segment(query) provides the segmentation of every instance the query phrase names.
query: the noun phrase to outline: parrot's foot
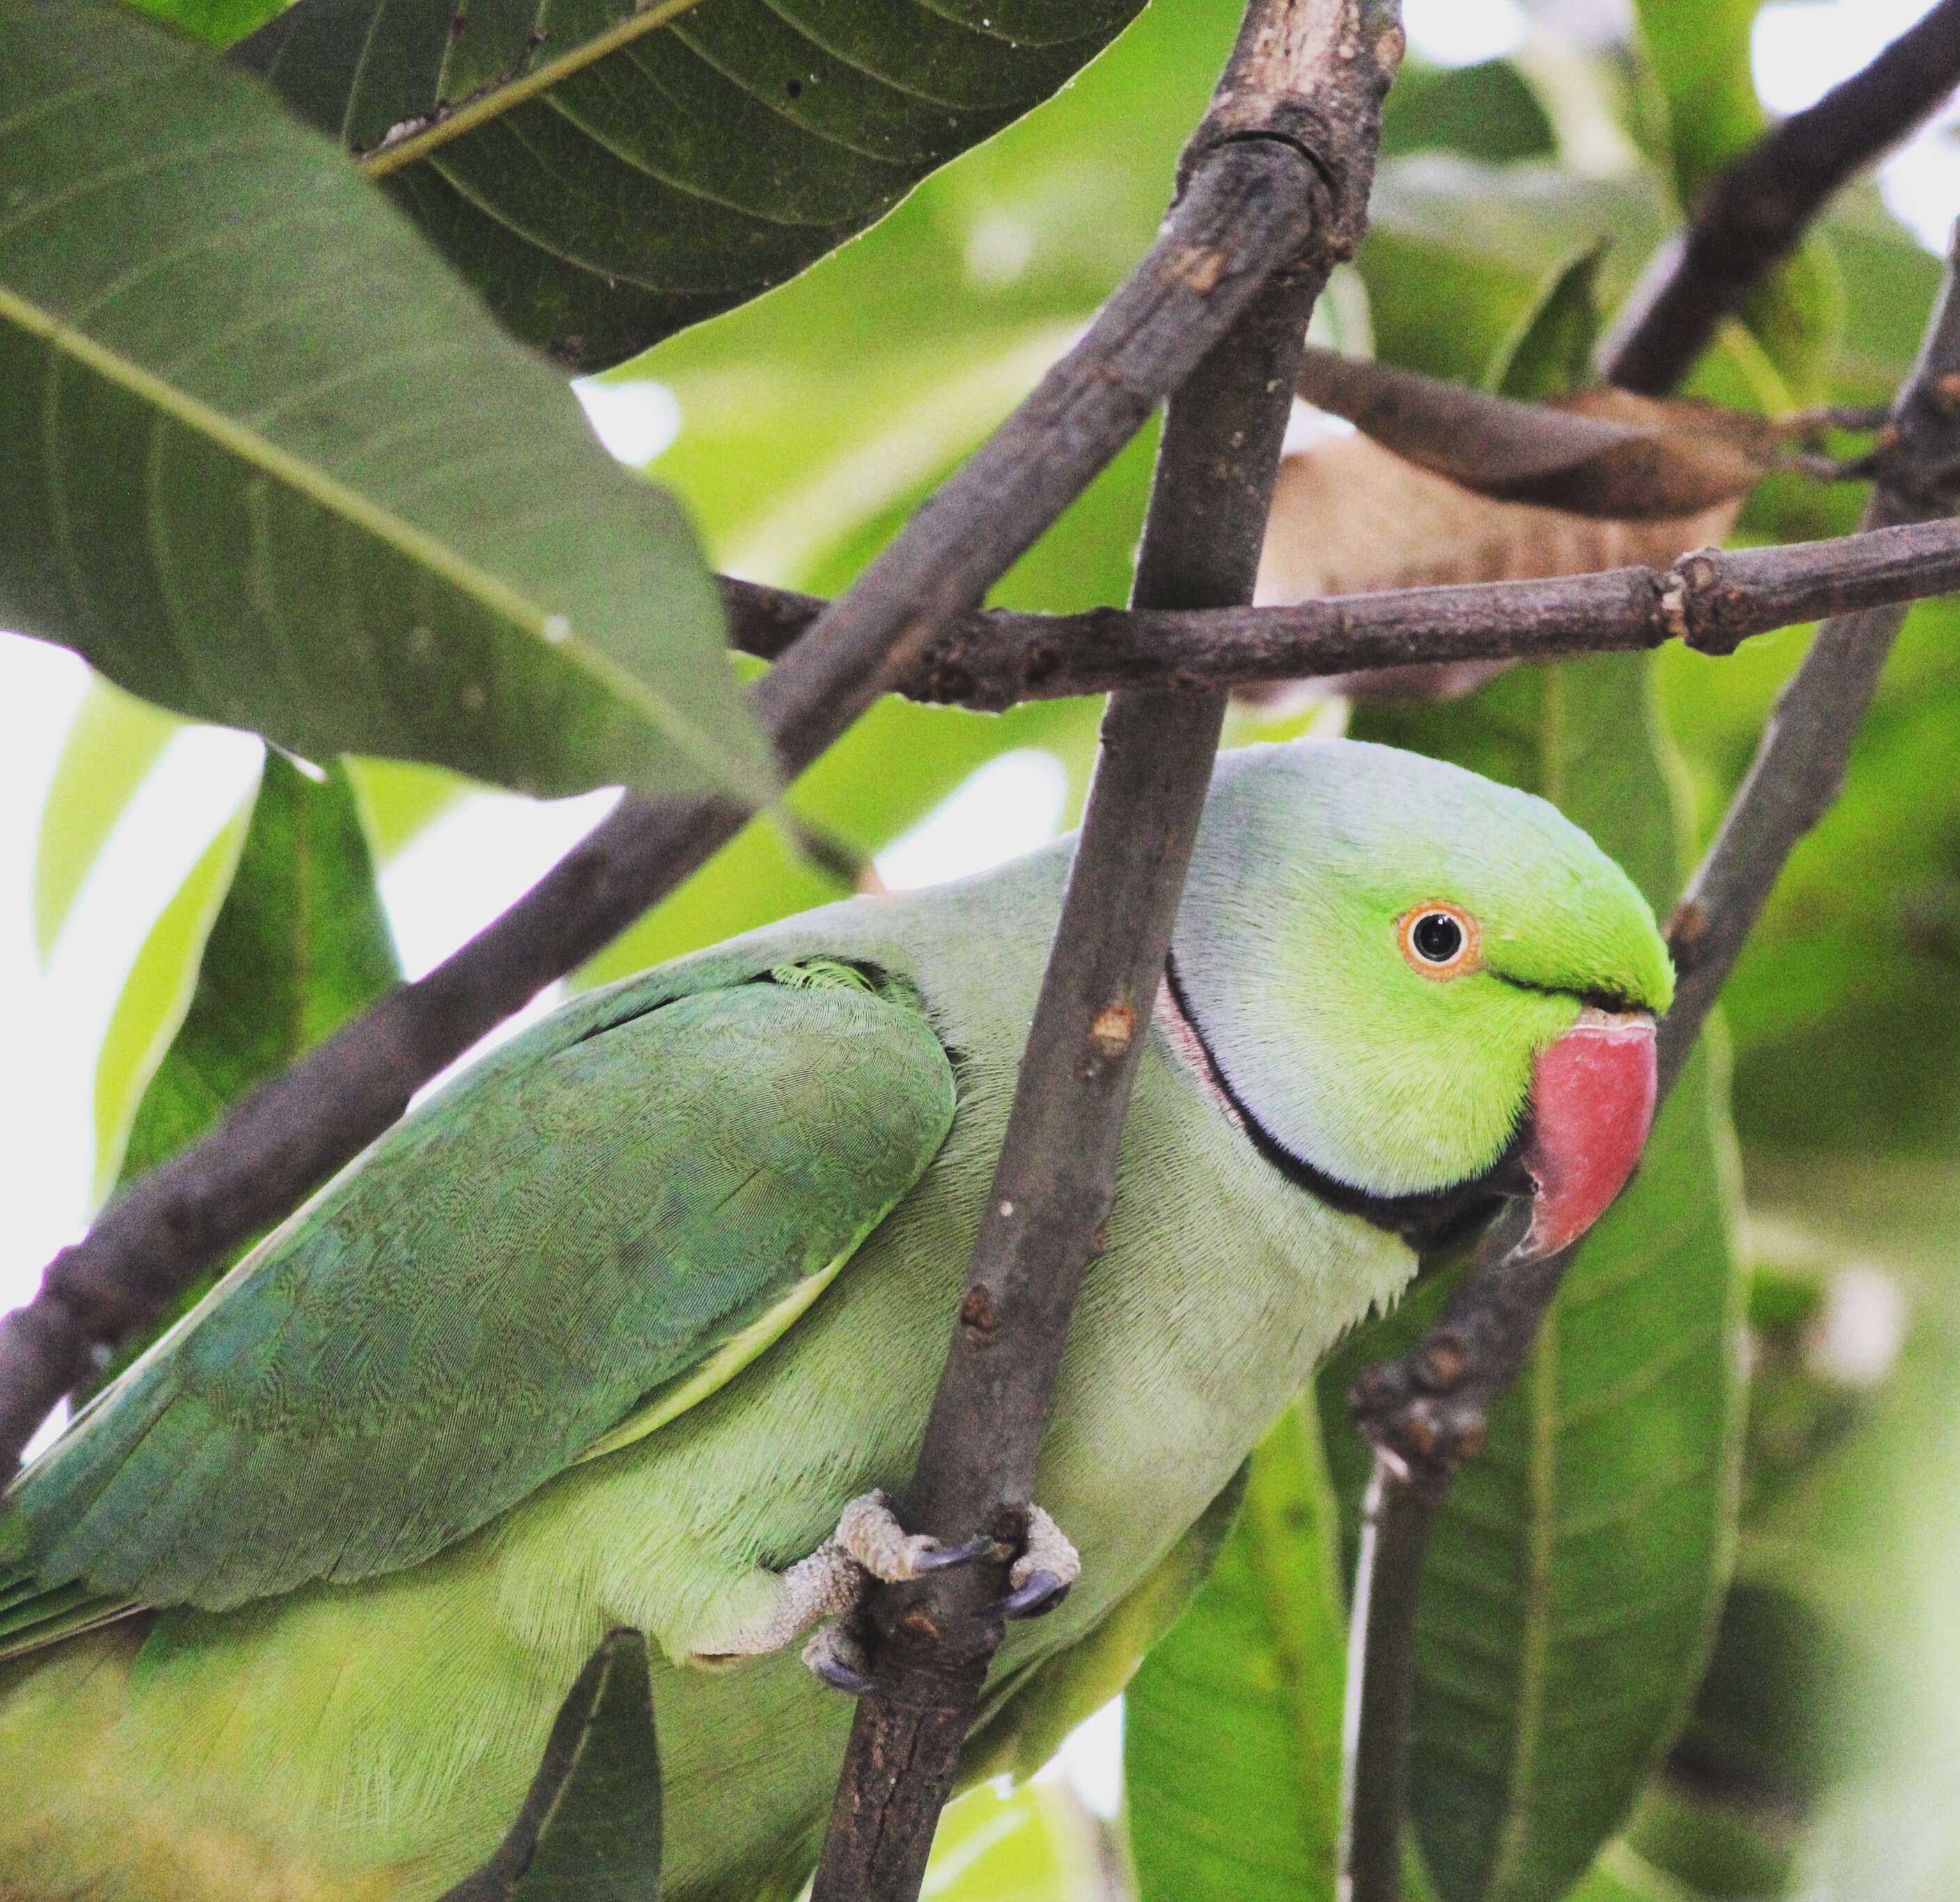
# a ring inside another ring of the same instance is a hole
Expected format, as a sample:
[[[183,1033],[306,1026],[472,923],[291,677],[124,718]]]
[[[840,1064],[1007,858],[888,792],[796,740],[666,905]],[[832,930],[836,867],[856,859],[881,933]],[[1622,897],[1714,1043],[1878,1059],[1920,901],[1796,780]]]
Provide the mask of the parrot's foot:
[[[693,1650],[694,1662],[710,1668],[786,1648],[819,1621],[829,1619],[806,1649],[804,1659],[824,1681],[841,1689],[867,1690],[873,1681],[861,1668],[864,1649],[856,1633],[870,1579],[899,1582],[995,1553],[996,1542],[984,1537],[949,1548],[931,1537],[905,1534],[882,1490],[854,1499],[845,1508],[833,1537],[775,1577],[775,1602],[766,1614],[720,1632]]]
[[[874,1579],[889,1583],[902,1582],[995,1554],[998,1542],[985,1535],[950,1547],[929,1535],[906,1534],[893,1512],[889,1496],[880,1489],[851,1500],[842,1514],[833,1541]]]
[[[848,1695],[860,1696],[877,1690],[880,1684],[871,1671],[867,1649],[857,1628],[858,1621],[855,1616],[842,1616],[828,1620],[813,1633],[801,1652],[802,1662],[826,1686]]]
[[[854,1499],[845,1508],[833,1537],[779,1576],[780,1599],[767,1617],[750,1621],[696,1652],[695,1662],[710,1666],[785,1648],[814,1624],[819,1626],[801,1652],[803,1662],[829,1687],[857,1696],[877,1689],[865,1644],[864,1615],[871,1582],[901,1582],[984,1557],[1005,1557],[1002,1544],[986,1535],[950,1547],[929,1536],[905,1534],[882,1490]],[[1008,1619],[1034,1617],[1058,1606],[1081,1572],[1077,1551],[1045,1511],[1030,1506],[1026,1538],[1009,1567],[1009,1594],[987,1610]]]
[[[883,1493],[874,1492],[852,1502],[841,1519],[835,1540],[871,1577],[895,1583],[985,1557],[1005,1557],[1011,1548],[984,1535],[950,1548],[928,1536],[905,1535]],[[1058,1605],[1081,1573],[1081,1560],[1078,1551],[1051,1516],[1037,1505],[1027,1508],[1026,1535],[1009,1568],[1009,1594],[987,1608],[988,1614],[1016,1620],[1039,1616]]]
[[[1027,1529],[1021,1550],[1009,1568],[1009,1593],[988,1609],[1008,1619],[1032,1618],[1058,1608],[1080,1575],[1083,1563],[1077,1550],[1049,1516],[1037,1505],[1027,1508]]]

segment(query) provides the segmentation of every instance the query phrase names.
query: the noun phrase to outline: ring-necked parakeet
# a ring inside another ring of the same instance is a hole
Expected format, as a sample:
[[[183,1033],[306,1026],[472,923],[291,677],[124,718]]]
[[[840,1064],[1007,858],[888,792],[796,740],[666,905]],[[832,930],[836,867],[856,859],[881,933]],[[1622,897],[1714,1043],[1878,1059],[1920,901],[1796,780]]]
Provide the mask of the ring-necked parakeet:
[[[964,884],[831,905],[581,998],[492,1055],[391,1131],[260,1246],[21,1477],[0,1516],[0,1881],[9,1902],[329,1902],[438,1894],[492,1850],[520,1803],[562,1694],[609,1626],[642,1627],[665,1656],[656,1673],[672,1902],[745,1898],[805,1872],[851,1713],[799,1660],[802,1626],[849,1606],[861,1560],[889,1570],[931,1556],[865,1496],[902,1487],[919,1439],[1006,1115],[1069,860],[1066,841]],[[1420,1239],[1534,1187],[1542,1239],[1575,1235],[1603,1209],[1634,1165],[1653,1103],[1653,1023],[1672,981],[1650,911],[1624,875],[1549,805],[1452,767],[1371,745],[1316,742],[1229,755],[1218,768],[1128,1118],[1108,1245],[1086,1277],[1041,1461],[1037,1543],[1016,1569],[1026,1597],[1050,1598],[1080,1548],[1080,1582],[1048,1617],[1009,1628],[988,1705],[1055,1694],[1055,1660],[1166,1562],[1335,1337],[1405,1287]],[[848,1674],[848,1642],[816,1660]]]

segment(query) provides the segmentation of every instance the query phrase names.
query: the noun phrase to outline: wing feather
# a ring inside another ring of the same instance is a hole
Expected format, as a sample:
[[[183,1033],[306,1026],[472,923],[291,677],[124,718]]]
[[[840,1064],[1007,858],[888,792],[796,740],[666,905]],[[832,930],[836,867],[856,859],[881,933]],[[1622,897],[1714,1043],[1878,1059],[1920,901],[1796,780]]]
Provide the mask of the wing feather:
[[[504,1061],[401,1126],[252,1255],[16,1483],[1,1530],[41,1586],[221,1609],[320,1578],[353,1579],[414,1564],[478,1527],[597,1445],[625,1443],[719,1384],[786,1328],[923,1172],[951,1126],[955,1086],[949,1058],[921,1010],[854,978],[806,986],[756,981],[663,999],[634,1015],[587,1014],[599,1027],[521,1063]]]

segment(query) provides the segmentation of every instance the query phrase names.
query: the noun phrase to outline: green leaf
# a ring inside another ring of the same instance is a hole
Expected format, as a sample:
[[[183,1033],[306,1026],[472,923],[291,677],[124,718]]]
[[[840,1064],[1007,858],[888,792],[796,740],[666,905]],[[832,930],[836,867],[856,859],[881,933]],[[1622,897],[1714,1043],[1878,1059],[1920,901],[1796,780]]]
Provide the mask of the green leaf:
[[[1147,1658],[1125,1695],[1125,1750],[1132,1849],[1141,1902],[1236,1902],[1250,1895],[1314,1900],[1335,1897],[1345,1631],[1337,1563],[1335,1514],[1316,1420],[1300,1407],[1288,1409],[1253,1455],[1243,1509],[1211,1577],[1188,1610]]]
[[[1952,1156],[1960,1150],[1960,1015],[1952,1008],[1956,966],[1960,966],[1960,786],[1951,769],[1952,736],[1960,716],[1960,605],[1950,600],[1920,603],[1908,617],[1854,749],[1844,795],[1794,853],[1724,994],[1737,1051],[1736,1113],[1745,1142],[1761,1151]],[[1796,629],[1748,644],[1728,663],[1670,654],[1660,664],[1670,714],[1698,764],[1702,824],[1710,826],[1746,766],[1774,695],[1805,651],[1808,631]]]
[[[560,378],[502,338],[469,296],[328,146],[194,45],[95,0],[6,0],[0,99],[0,432],[11,450],[0,466],[0,622],[75,647],[120,685],[191,716],[253,727],[308,757],[356,750],[425,759],[530,790],[563,792],[617,781],[652,788],[711,781],[760,796],[769,784],[760,737],[741,711],[718,640],[719,604],[673,502],[610,463]]]
[[[1641,38],[1665,107],[1669,145],[1681,202],[1691,205],[1702,187],[1728,161],[1752,143],[1766,127],[1767,119],[1755,91],[1751,68],[1751,30],[1761,0],[1634,0]]]
[[[317,783],[282,755],[269,752],[224,899],[204,944],[194,990],[184,1019],[139,1103],[116,1176],[119,1184],[145,1172],[196,1140],[250,1090],[269,1080],[400,979],[400,971],[373,880],[373,870],[345,771],[338,766]]]
[[[284,0],[132,0],[142,10],[216,47],[227,46],[266,24],[281,10]]]
[[[1452,150],[1494,164],[1555,155],[1556,142],[1550,118],[1517,68],[1507,59],[1489,59],[1459,67],[1437,68],[1413,58],[1405,60],[1384,103],[1380,149],[1384,157],[1435,148]]]
[[[660,1775],[645,1639],[638,1630],[620,1628],[609,1633],[595,1650],[563,1702],[520,1811],[494,1855],[472,1875],[445,1892],[441,1902],[657,1902],[660,1890],[662,1836]]]
[[[99,1200],[115,1182],[136,1107],[173,1042],[191,1002],[203,948],[227,892],[247,829],[247,813],[242,806],[210,842],[157,918],[140,946],[116,1000],[97,1054],[94,1090],[96,1197]]]
[[[180,724],[167,715],[99,679],[92,680],[65,739],[46,794],[34,857],[32,902],[36,946],[43,962],[49,956],[81,888],[119,820]]]
[[[1736,1421],[1737,1289],[1729,1233],[1733,1192],[1718,1066],[1704,1040],[1657,1124],[1638,1176],[1582,1249],[1524,1374],[1493,1411],[1490,1447],[1457,1481],[1441,1516],[1424,1577],[1412,1760],[1414,1820],[1438,1891],[1449,1902],[1544,1902],[1564,1892],[1625,1818],[1648,1764],[1678,1724],[1707,1649],[1731,1536]],[[1685,845],[1646,656],[1607,656],[1553,669],[1509,673],[1456,707],[1369,711],[1356,723],[1366,735],[1433,752],[1550,797],[1599,841],[1663,908],[1678,889]],[[1367,1461],[1344,1418],[1344,1396],[1360,1366],[1407,1345],[1434,1311],[1437,1292],[1424,1289],[1332,1363],[1320,1382],[1332,1462],[1351,1514],[1367,1479]]]
[[[1512,339],[1487,371],[1487,386],[1506,396],[1538,402],[1564,394],[1592,380],[1592,355],[1602,323],[1598,278],[1607,246],[1604,240],[1593,242],[1549,277],[1537,303],[1526,314]]]
[[[1102,1829],[1065,1783],[1045,1782],[1008,1791],[998,1785],[987,1785],[954,1801],[943,1814],[920,1892],[921,1902],[1116,1902],[1107,1876]]]
[[[205,943],[196,988],[182,1026],[143,1096],[121,1164],[119,1180],[133,1179],[198,1140],[251,1089],[283,1073],[297,1058],[390,989],[401,977],[347,774],[338,767],[317,783],[282,755],[269,752],[241,850],[224,902]]]
[[[892,208],[927,173],[993,134],[1066,84],[1138,12],[1141,0],[590,0],[576,11],[536,3],[462,9],[391,7],[386,0],[301,0],[234,54],[266,79],[302,117],[343,142],[480,290],[508,329],[578,368],[614,364],[659,339],[790,278]]]

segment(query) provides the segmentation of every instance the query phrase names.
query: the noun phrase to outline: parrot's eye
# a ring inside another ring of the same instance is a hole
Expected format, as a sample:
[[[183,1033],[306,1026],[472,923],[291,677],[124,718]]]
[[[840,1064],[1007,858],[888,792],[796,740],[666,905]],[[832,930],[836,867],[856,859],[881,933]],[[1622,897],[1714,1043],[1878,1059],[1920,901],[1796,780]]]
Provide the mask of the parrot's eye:
[[[1438,979],[1449,978],[1481,968],[1480,934],[1475,919],[1459,908],[1445,901],[1431,899],[1413,908],[1397,921],[1398,944],[1406,962],[1422,976]]]

